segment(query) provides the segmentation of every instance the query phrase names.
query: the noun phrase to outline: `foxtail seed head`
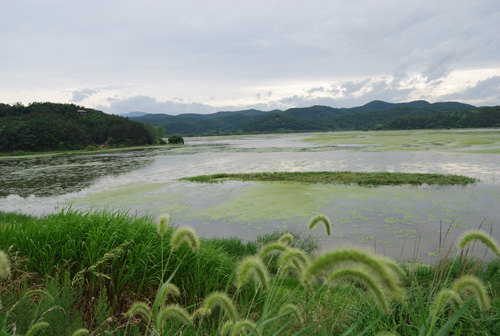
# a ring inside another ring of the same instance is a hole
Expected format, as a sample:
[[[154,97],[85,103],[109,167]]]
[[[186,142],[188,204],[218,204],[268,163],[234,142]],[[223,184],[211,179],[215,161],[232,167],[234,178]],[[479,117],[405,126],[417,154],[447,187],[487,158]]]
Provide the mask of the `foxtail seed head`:
[[[288,246],[281,243],[271,243],[266,245],[259,251],[258,255],[261,257],[263,257],[270,253],[277,253],[275,252],[281,253],[285,252],[288,250]]]
[[[160,311],[160,316],[159,321],[160,323],[159,328],[162,329],[169,318],[174,318],[183,323],[189,325],[193,325],[193,320],[189,313],[183,308],[179,305],[175,304],[176,305],[170,305],[163,307]]]
[[[194,253],[199,252],[200,247],[200,243],[198,237],[193,229],[188,227],[184,227],[179,229],[174,232],[171,238],[170,242],[172,250],[176,250],[180,248],[185,242]]]
[[[346,249],[344,250],[340,250],[328,252],[320,256],[313,261],[304,274],[303,282],[310,283],[314,277],[322,273],[329,272],[334,267],[344,262],[348,262],[361,264],[367,267],[369,271],[377,275],[378,279],[385,285],[395,300],[401,303],[404,299],[404,291],[397,285],[398,280],[395,275],[387,270],[386,266],[379,258],[370,256],[369,254],[355,249]]]
[[[240,263],[237,269],[235,279],[235,284],[238,289],[245,284],[252,277],[258,282],[259,282],[263,289],[267,290],[269,286],[269,279],[266,268],[262,261],[259,257],[255,256],[250,256],[243,259]]]
[[[293,248],[289,248],[284,254],[282,254],[279,260],[280,267],[284,267],[290,263],[296,264],[297,268],[300,268],[304,270],[308,267],[310,263],[310,259],[309,258],[303,250]]]
[[[222,308],[230,318],[230,320],[234,322],[238,319],[238,313],[231,299],[225,293],[219,292],[214,292],[204,299],[204,308],[213,312],[213,308],[218,306]]]
[[[459,295],[454,290],[450,289],[442,289],[437,295],[431,308],[431,312],[434,316],[438,316],[450,302],[451,306],[452,304],[453,309],[457,310],[462,306],[462,301]]]
[[[289,313],[290,314],[286,316],[293,315],[298,319],[298,320],[300,324],[303,324],[303,321],[301,313],[299,311],[298,307],[292,304],[284,304],[280,309],[278,313],[278,316]]]
[[[49,323],[45,322],[38,322],[30,328],[26,334],[26,336],[32,336],[36,334],[39,330],[47,328],[49,325]]]
[[[171,219],[170,215],[166,214],[165,214],[161,216],[160,215],[157,229],[157,231],[160,236],[164,236],[167,230],[168,225]]]
[[[346,268],[335,272],[329,276],[327,281],[330,282],[338,279],[342,279],[346,278],[358,282],[362,284],[371,292],[376,303],[379,307],[383,314],[388,314],[390,310],[389,305],[387,299],[381,289],[376,280],[366,273],[359,270]]]
[[[84,336],[89,335],[89,330],[84,328],[79,328],[81,329],[77,329],[72,335],[73,336]]]
[[[317,223],[322,222],[324,225],[328,236],[332,235],[331,234],[331,223],[328,217],[324,214],[320,215],[318,215],[311,220],[309,224],[309,230],[313,230]]]
[[[279,238],[278,243],[288,246],[291,246],[293,242],[294,238],[292,234],[288,233],[285,233]]]
[[[459,249],[464,249],[467,245],[473,241],[478,240],[480,241],[495,253],[497,257],[500,257],[500,249],[498,243],[491,237],[482,231],[480,230],[470,230],[472,231],[465,232],[459,241],[458,246]]]
[[[455,292],[460,293],[466,291],[470,291],[475,294],[480,310],[488,310],[490,307],[490,300],[487,293],[486,289],[483,283],[477,278],[471,275],[467,275],[460,278],[456,280],[454,284],[454,288]]]
[[[144,319],[148,324],[152,317],[152,313],[150,307],[145,303],[141,302],[137,302],[132,305],[132,306],[128,311],[125,316],[132,316],[137,315]]]
[[[257,335],[261,335],[261,334],[260,330],[256,328],[256,324],[252,321],[245,319],[247,320],[241,320],[236,322],[232,328],[232,332],[231,334],[232,336],[241,335],[247,335],[251,332],[253,331],[253,333]]]
[[[0,251],[0,278],[5,278],[9,276],[10,274],[10,264],[9,259],[7,255],[4,251]]]

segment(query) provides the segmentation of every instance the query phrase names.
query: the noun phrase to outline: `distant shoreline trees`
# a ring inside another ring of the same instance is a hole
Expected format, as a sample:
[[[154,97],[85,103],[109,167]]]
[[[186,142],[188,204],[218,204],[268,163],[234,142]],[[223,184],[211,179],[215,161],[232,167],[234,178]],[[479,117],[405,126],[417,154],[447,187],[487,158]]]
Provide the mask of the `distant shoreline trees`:
[[[0,104],[0,152],[33,151],[40,152],[70,150],[81,150],[88,146],[103,147],[123,147],[141,145],[148,145],[157,143],[157,128],[119,116],[106,114],[100,111],[71,104],[46,103],[32,103],[26,106],[19,103],[14,105]]]

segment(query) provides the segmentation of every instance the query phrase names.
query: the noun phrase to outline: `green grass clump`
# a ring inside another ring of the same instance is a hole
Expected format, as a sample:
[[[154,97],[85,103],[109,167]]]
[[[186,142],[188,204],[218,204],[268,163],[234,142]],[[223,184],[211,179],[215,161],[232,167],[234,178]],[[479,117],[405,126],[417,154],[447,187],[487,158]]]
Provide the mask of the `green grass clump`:
[[[211,175],[204,175],[182,178],[181,180],[204,183],[213,183],[222,182],[226,180],[253,181],[280,181],[308,183],[317,183],[340,184],[367,186],[398,185],[466,185],[476,183],[479,179],[458,175],[431,174],[417,173],[402,173],[380,172],[359,172],[339,171],[337,172],[286,172],[231,174],[226,174],[222,173]]]

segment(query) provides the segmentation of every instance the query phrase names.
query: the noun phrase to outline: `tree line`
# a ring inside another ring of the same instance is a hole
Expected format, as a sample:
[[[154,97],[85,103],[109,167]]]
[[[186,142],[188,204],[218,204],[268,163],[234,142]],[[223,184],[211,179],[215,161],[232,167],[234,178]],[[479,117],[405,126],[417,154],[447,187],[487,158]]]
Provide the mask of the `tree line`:
[[[103,147],[120,147],[156,144],[164,128],[138,122],[119,116],[109,115],[97,110],[82,107],[72,104],[46,103],[32,103],[26,106],[19,103],[14,105],[0,104],[0,152],[33,151],[81,150],[88,146]]]

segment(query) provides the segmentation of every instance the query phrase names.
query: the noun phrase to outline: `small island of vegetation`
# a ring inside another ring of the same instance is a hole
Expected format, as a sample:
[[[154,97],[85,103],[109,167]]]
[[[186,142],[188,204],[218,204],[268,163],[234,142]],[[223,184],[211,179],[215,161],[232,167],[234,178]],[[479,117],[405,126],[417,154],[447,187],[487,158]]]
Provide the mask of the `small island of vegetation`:
[[[360,172],[338,171],[336,172],[275,172],[228,174],[224,173],[183,178],[182,180],[205,183],[213,183],[222,182],[226,180],[253,181],[272,181],[312,183],[347,184],[349,185],[354,184],[362,186],[402,185],[467,185],[479,181],[475,178],[458,175],[430,174],[418,173],[401,173],[379,172]]]

